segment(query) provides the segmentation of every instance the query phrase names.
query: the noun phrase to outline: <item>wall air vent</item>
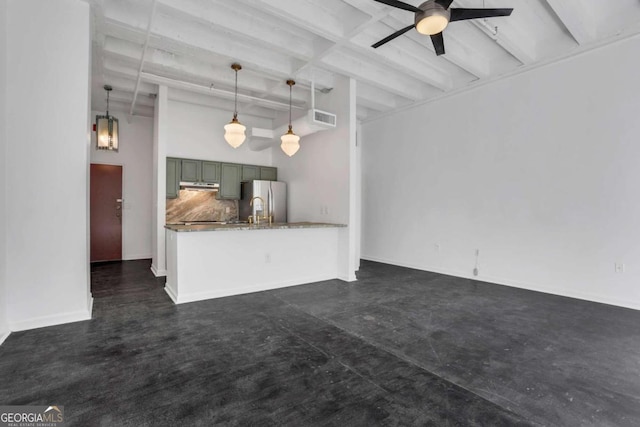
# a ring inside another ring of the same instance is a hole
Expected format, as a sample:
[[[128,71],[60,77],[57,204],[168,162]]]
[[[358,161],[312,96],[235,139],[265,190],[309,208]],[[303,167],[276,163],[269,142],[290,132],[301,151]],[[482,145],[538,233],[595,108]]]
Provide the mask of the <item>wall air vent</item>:
[[[315,109],[312,110],[313,114],[313,122],[319,123],[333,127],[336,127],[337,117],[335,114],[330,113]]]
[[[324,111],[316,109],[309,109],[304,116],[294,119],[292,123],[292,127],[295,134],[303,138],[306,136],[325,130],[335,129],[337,125],[337,115]],[[287,125],[283,125],[273,131],[273,138],[277,141],[279,141],[280,136],[287,132],[288,127]]]

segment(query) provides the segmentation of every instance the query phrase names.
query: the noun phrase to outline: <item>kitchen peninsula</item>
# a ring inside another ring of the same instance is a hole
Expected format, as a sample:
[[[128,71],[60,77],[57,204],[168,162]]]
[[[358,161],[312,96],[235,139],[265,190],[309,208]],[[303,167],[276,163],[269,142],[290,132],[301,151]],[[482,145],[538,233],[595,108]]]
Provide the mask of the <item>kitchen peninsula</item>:
[[[305,222],[264,225],[233,224],[185,225],[166,225],[167,280],[165,290],[176,304],[279,288],[337,278],[339,269],[338,247],[341,233],[346,231],[346,225]]]

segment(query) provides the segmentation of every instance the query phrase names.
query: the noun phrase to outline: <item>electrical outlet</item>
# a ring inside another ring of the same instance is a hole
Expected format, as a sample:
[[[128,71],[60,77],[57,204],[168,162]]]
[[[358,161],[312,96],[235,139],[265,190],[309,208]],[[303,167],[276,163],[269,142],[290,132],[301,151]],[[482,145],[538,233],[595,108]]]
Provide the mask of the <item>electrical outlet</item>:
[[[478,276],[479,272],[479,270],[477,267],[473,269],[473,274],[474,276]]]
[[[226,214],[230,213],[230,207],[227,206],[225,209],[225,213],[228,213]]]
[[[624,273],[625,271],[625,264],[623,263],[615,263],[615,272],[618,273]]]

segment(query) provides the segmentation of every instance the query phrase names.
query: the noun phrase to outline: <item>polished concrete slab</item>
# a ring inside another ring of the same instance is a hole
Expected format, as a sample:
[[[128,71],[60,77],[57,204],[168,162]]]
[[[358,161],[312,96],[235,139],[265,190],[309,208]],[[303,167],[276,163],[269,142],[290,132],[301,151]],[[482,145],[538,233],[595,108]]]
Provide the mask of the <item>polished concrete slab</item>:
[[[296,425],[560,425],[635,426],[640,424],[640,312],[365,261],[356,282],[330,281],[272,291],[174,306],[162,289],[163,283],[150,273],[148,261],[99,264],[92,267],[92,289],[95,299],[94,320],[12,334],[0,348],[0,405],[63,404],[70,425]]]

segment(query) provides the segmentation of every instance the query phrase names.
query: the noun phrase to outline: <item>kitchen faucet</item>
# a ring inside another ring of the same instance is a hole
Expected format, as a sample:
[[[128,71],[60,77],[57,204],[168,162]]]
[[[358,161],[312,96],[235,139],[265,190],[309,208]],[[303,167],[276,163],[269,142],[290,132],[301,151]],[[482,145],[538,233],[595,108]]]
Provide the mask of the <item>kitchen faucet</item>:
[[[257,214],[258,210],[256,210],[256,215],[249,215],[248,220],[250,224],[255,223],[257,226],[262,218],[264,220],[268,219],[270,225],[272,222],[272,217],[271,215],[265,216],[261,216]],[[259,196],[256,196],[251,198],[250,202],[250,206],[254,206],[253,205],[254,200],[259,199],[262,203],[262,210],[259,212],[264,212],[264,210],[265,202],[263,198]]]

